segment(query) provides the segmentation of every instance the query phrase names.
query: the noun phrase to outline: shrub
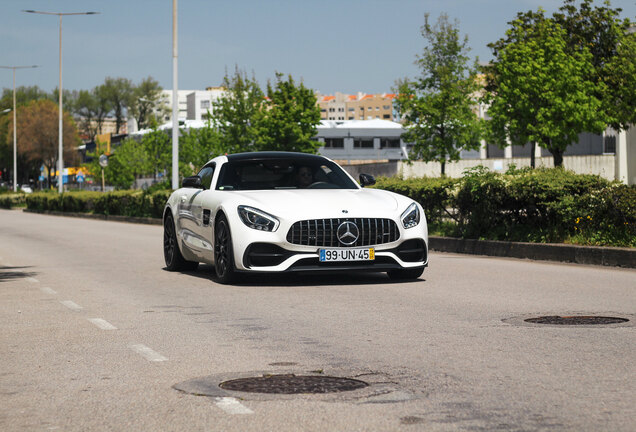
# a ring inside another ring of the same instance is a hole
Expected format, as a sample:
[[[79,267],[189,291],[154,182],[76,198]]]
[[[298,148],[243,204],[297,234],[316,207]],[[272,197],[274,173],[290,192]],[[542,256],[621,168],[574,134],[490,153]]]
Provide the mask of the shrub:
[[[26,202],[28,209],[36,211],[92,212],[97,214],[129,216],[134,217],[150,217],[161,218],[166,202],[172,191],[168,190],[161,190],[151,193],[135,190],[133,191],[118,191],[106,193],[83,191],[66,192],[60,195],[55,193],[35,193],[28,196]]]
[[[9,209],[16,207],[21,207],[25,205],[26,201],[26,195],[21,193],[8,193],[0,195],[0,208]]]
[[[427,220],[430,224],[436,224],[441,223],[444,218],[448,217],[447,208],[453,206],[451,199],[455,188],[460,180],[449,178],[426,178],[409,179],[403,180],[395,177],[391,178],[379,177],[374,187],[386,190],[407,196],[421,204],[426,214]]]
[[[577,174],[563,169],[517,169],[513,167],[503,174],[492,172],[483,167],[476,167],[465,171],[463,178],[457,180],[424,178],[403,180],[395,179],[378,179],[377,187],[400,193],[420,202],[424,208],[432,230],[461,237],[500,240],[542,242],[574,242],[580,244],[624,246],[636,247],[636,188],[605,180],[598,176]]]

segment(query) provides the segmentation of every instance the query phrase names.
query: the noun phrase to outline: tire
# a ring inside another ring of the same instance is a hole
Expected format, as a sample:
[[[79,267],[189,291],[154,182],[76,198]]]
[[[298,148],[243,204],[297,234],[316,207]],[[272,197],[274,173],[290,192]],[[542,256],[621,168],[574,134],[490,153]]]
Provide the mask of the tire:
[[[220,215],[215,224],[214,241],[214,265],[217,278],[220,283],[225,284],[229,284],[236,280],[236,271],[234,263],[232,241],[229,223],[224,215]]]
[[[387,271],[388,277],[392,280],[416,280],[422,275],[424,271],[424,267],[419,268],[405,269],[394,270]]]
[[[163,241],[164,257],[166,268],[170,271],[190,271],[194,270],[198,267],[199,263],[185,260],[180,251],[177,241],[175,226],[172,215],[168,214],[164,221],[164,234]]]

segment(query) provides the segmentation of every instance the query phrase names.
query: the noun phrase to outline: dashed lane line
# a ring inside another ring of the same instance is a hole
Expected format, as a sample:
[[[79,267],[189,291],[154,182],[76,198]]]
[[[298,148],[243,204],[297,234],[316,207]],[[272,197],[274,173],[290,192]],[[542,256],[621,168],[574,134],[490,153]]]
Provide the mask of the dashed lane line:
[[[57,295],[57,292],[49,287],[40,287],[40,289],[43,293],[51,295]]]
[[[32,277],[28,277],[25,279],[29,282],[34,283],[38,283],[41,282],[37,279]]]
[[[141,355],[149,361],[156,362],[167,361],[168,359],[150,348],[142,344],[130,345],[130,348],[134,351]]]
[[[61,304],[74,311],[78,311],[83,309],[81,306],[69,300],[64,300],[66,301],[60,301]]]
[[[117,328],[105,320],[104,320],[100,318],[91,318],[87,320],[89,321],[93,324],[99,328],[103,330],[117,330]]]
[[[250,409],[241,404],[236,398],[230,397],[218,397],[215,402],[216,406],[224,411],[229,414],[236,415],[240,415],[253,414],[254,412]]]

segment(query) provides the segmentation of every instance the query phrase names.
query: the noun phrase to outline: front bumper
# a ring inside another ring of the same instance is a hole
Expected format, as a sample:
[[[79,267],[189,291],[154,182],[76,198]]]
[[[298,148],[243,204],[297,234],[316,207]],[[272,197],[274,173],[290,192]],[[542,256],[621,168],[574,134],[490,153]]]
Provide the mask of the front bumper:
[[[392,247],[380,246],[375,247],[375,260],[366,261],[321,262],[319,256],[319,248],[312,251],[301,251],[291,250],[276,244],[268,243],[252,243],[245,250],[242,257],[241,265],[237,266],[239,271],[254,272],[285,272],[308,271],[340,271],[363,270],[379,272],[400,269],[426,267],[428,263],[428,251],[426,242],[422,239],[407,239]]]

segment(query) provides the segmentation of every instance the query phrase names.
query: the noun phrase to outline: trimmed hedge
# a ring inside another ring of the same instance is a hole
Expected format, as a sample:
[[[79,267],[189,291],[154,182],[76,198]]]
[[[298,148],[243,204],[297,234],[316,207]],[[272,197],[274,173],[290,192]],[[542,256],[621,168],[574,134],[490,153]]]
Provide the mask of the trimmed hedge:
[[[61,194],[51,193],[33,193],[26,198],[27,209],[35,211],[53,211],[102,214],[109,215],[117,215],[135,217],[145,217],[162,218],[165,204],[172,191],[163,190],[150,193],[142,191],[118,191],[105,193],[84,191],[65,192]]]
[[[0,195],[0,208],[6,209],[10,209],[16,207],[24,207],[26,202],[26,195],[22,193],[4,193]]]
[[[445,235],[479,239],[539,242],[569,242],[588,245],[603,245],[636,247],[636,188],[605,180],[598,176],[577,174],[561,169],[511,169],[503,174],[492,172],[482,166],[467,170],[461,179],[426,178],[402,180],[380,178],[376,187],[394,191],[409,196],[422,204],[432,231]]]
[[[605,180],[598,176],[577,174],[561,169],[511,169],[504,173],[494,173],[480,166],[466,171],[462,179],[440,178],[421,178],[415,179],[379,178],[375,187],[403,194],[419,202],[424,208],[431,232],[466,238],[538,242],[569,242],[579,244],[636,247],[636,188]],[[90,212],[98,214],[161,218],[170,190],[152,191],[118,191],[107,193],[81,191],[58,194],[54,192],[38,192],[26,196],[27,208],[35,211]],[[25,199],[25,195],[1,195],[0,207],[8,208]]]

